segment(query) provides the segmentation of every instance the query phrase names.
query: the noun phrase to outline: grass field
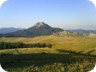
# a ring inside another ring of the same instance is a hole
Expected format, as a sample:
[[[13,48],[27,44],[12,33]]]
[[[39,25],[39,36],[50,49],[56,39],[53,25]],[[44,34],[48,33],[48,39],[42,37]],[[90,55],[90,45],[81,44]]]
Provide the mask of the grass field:
[[[52,44],[52,48],[24,48],[10,49],[0,50],[0,62],[2,62],[2,66],[7,70],[10,72],[86,72],[92,69],[94,66],[96,62],[96,38],[80,37],[66,37],[50,36],[38,36],[40,37],[28,38],[4,38],[0,38],[0,42],[22,42],[26,44],[44,43],[48,43]]]
[[[89,54],[93,54],[96,55],[96,38],[88,38],[84,37],[86,38],[80,37],[63,37],[49,36],[40,36],[42,37],[27,38],[0,38],[0,43],[1,41],[8,42],[22,42],[27,44],[31,44],[32,42],[32,44],[37,43],[51,43],[53,45],[51,49],[47,48],[26,48],[22,49],[18,48],[18,52],[19,51],[24,54],[33,53],[45,52],[52,53],[58,53],[57,49],[66,50],[70,50],[78,52],[81,52],[82,50],[82,53],[86,53],[92,50],[95,50]],[[15,53],[15,49],[9,50],[11,49],[7,50],[0,50],[0,53]]]

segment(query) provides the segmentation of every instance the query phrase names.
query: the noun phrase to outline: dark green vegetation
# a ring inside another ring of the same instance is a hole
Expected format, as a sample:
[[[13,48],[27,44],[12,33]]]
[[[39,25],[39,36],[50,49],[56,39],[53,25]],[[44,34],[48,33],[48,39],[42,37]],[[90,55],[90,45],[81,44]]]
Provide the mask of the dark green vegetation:
[[[2,62],[2,64],[3,68],[9,71],[10,72],[87,72],[93,69],[95,64],[94,64],[96,61],[96,56],[89,55],[85,55],[78,53],[79,54],[75,53],[77,52],[65,51],[66,50],[62,51],[62,54],[55,54],[47,53],[29,54],[23,54],[11,55],[13,54],[9,55],[8,54],[4,55],[1,55],[0,58],[0,62]]]
[[[0,42],[0,50],[8,49],[21,48],[35,48],[36,47],[41,48],[45,48],[46,47],[51,48],[52,46],[52,44],[39,43],[33,44],[25,44],[21,42],[12,43],[10,42]]]

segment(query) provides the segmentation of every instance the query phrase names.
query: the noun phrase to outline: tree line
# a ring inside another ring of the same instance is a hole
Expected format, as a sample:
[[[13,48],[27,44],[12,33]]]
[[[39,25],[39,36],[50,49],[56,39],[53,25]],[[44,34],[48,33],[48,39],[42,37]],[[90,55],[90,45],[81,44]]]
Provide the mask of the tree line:
[[[10,43],[12,42],[0,42],[0,50],[7,49],[22,48],[45,48],[46,47],[51,48],[52,46],[52,44],[39,43],[33,44],[25,44],[22,42]]]

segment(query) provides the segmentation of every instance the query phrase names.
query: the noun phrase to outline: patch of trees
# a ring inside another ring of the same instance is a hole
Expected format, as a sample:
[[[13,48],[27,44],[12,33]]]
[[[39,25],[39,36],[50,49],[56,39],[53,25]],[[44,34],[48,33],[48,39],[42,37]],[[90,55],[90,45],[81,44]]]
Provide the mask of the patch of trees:
[[[52,46],[52,44],[39,43],[33,44],[25,44],[22,42],[10,43],[12,42],[0,42],[0,50],[7,49],[22,48],[45,48],[46,47],[51,48]]]

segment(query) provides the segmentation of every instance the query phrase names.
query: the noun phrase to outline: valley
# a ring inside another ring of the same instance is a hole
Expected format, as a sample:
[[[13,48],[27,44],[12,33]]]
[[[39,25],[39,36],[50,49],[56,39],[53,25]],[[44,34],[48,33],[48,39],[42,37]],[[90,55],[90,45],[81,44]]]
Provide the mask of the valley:
[[[73,32],[66,30],[64,30],[60,28],[54,28],[48,25],[43,22],[38,22],[33,26],[27,29],[19,30],[15,32],[8,33],[2,34],[0,34],[0,63],[1,63],[3,68],[7,71],[12,72],[87,72],[93,69],[95,65],[96,61],[96,38],[95,33],[89,34],[91,33],[82,33],[82,34],[77,32]]]

